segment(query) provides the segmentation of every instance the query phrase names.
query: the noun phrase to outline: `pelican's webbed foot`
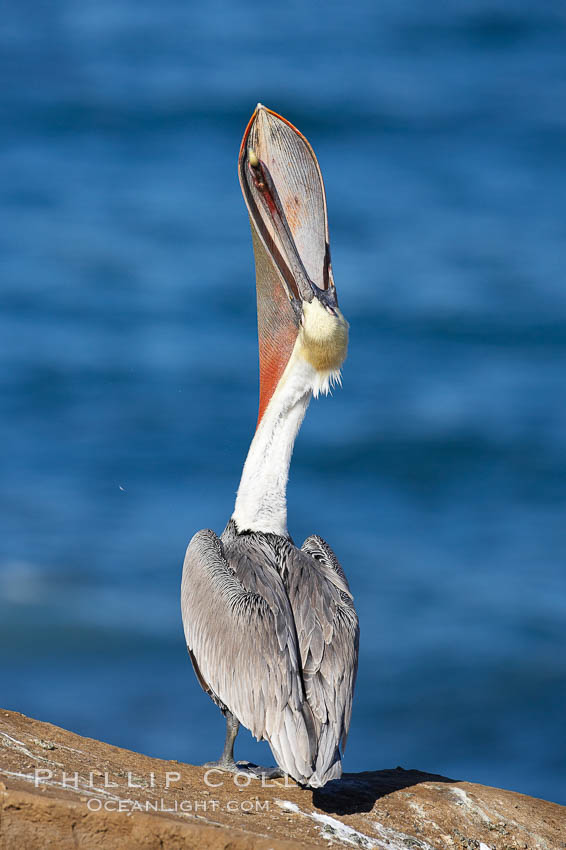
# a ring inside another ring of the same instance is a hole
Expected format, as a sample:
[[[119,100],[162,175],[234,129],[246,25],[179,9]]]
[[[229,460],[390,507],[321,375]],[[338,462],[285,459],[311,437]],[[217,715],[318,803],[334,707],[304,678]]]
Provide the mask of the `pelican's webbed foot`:
[[[265,767],[256,765],[246,761],[239,761],[237,764],[237,771],[253,777],[264,780],[282,778],[286,775],[279,767]]]
[[[226,738],[223,752],[220,758],[216,761],[208,762],[202,765],[206,770],[214,769],[227,772],[238,773],[265,780],[270,779],[281,778],[286,775],[280,768],[276,767],[268,768],[259,766],[247,761],[240,761],[236,763],[234,759],[234,744],[239,728],[239,722],[235,716],[226,708],[222,711],[226,719]]]
[[[237,762],[222,757],[215,762],[208,762],[202,765],[207,770],[213,769],[225,772],[241,774],[253,778],[267,780],[285,777],[284,772],[278,767],[265,767],[256,765],[250,762],[241,760]]]

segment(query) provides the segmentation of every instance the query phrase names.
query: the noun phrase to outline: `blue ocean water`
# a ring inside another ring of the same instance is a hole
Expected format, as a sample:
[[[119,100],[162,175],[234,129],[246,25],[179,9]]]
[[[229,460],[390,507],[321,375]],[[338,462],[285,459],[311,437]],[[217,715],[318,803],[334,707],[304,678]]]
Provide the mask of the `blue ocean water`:
[[[132,0],[61,0],[35,5],[28,1],[5,8],[0,36],[0,283],[0,439],[2,466],[0,489],[0,704],[104,740],[161,757],[200,762],[217,755],[223,740],[223,720],[196,683],[185,651],[178,602],[181,565],[187,541],[202,526],[221,531],[229,516],[258,408],[254,273],[247,218],[236,176],[236,155],[243,130],[257,100],[285,114],[312,140],[326,178],[335,279],[352,338],[341,391],[310,406],[291,468],[289,525],[298,543],[313,531],[325,535],[342,560],[357,602],[362,628],[359,678],[345,769],[354,771],[402,765],[500,786],[566,803],[566,247],[566,12],[558,3],[483,0],[422,6],[407,0],[277,4]],[[266,750],[243,734],[236,755],[267,760]]]

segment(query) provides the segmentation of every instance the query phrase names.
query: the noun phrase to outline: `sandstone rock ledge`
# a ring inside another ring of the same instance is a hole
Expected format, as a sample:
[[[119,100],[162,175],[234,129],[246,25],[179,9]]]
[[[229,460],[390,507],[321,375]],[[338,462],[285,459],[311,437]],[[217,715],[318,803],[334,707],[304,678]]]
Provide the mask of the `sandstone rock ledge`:
[[[205,783],[204,768],[151,758],[75,734],[17,713],[0,710],[0,850],[91,848],[110,850],[140,850],[188,848],[229,848],[233,850],[281,850],[285,848],[342,846],[386,850],[437,850],[467,848],[482,850],[559,850],[566,847],[566,807],[505,791],[402,768],[346,775],[342,780],[314,793],[280,780],[263,784],[255,779],[239,788],[231,775],[213,773]]]

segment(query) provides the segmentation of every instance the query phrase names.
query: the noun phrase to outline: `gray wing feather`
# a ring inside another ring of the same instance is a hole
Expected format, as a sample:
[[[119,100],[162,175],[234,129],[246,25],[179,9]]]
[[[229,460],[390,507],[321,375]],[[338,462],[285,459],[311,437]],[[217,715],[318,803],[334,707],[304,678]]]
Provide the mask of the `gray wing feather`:
[[[357,671],[359,638],[359,625],[346,577],[333,551],[322,538],[314,535],[306,539],[301,549],[290,554],[288,565],[288,592],[295,619],[306,695],[314,716],[318,747],[316,770],[309,784],[322,784],[341,775],[340,743],[344,751],[350,723],[353,693]]]
[[[222,703],[259,739],[268,740],[279,765],[298,781],[307,782],[315,767],[317,743],[311,710],[306,699],[301,676],[300,659],[293,617],[288,597],[279,575],[269,563],[259,564],[247,554],[244,546],[231,545],[226,552],[220,539],[210,529],[197,532],[189,544],[184,562],[181,595],[182,615],[187,645],[199,668],[200,676],[214,696]]]

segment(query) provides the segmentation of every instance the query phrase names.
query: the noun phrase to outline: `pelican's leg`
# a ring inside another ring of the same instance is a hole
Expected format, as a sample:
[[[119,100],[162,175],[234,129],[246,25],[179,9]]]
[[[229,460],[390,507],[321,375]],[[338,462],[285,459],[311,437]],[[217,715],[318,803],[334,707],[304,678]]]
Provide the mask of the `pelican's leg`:
[[[223,752],[220,758],[215,762],[208,762],[202,766],[209,768],[216,768],[224,770],[237,772],[238,768],[234,760],[234,745],[238,732],[240,724],[236,717],[227,709],[223,712],[226,719],[226,737]]]
[[[215,768],[220,770],[238,773],[243,773],[258,778],[272,779],[283,777],[284,775],[280,768],[266,768],[258,766],[246,761],[241,761],[237,763],[234,760],[234,746],[236,737],[238,733],[240,724],[236,717],[226,708],[223,712],[226,718],[226,737],[223,752],[219,760],[215,762],[207,762],[202,766],[208,769]]]

